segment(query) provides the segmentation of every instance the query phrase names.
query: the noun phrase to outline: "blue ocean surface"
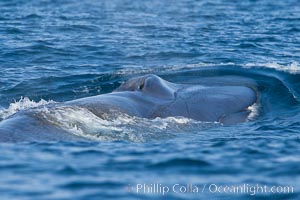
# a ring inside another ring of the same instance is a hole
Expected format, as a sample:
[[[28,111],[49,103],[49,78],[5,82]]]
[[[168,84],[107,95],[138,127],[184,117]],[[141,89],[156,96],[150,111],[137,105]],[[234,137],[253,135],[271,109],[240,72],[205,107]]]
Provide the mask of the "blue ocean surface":
[[[83,112],[65,111],[64,115],[56,116],[58,122],[72,133],[88,139],[91,142],[40,142],[0,143],[0,199],[47,199],[51,200],[74,199],[256,199],[300,199],[300,8],[300,2],[296,0],[275,1],[271,0],[248,0],[242,1],[210,0],[163,0],[83,0],[79,1],[73,0],[0,0],[0,116],[1,120],[21,110],[55,102],[62,102],[110,92],[130,78],[147,74],[156,74],[169,81],[180,83],[192,81],[200,84],[205,82],[206,78],[239,77],[255,82],[259,95],[259,100],[248,122],[228,126],[215,122],[201,122],[179,117],[148,119],[121,116],[115,120],[107,121],[92,117]],[[85,128],[74,128],[77,123],[84,124]]]

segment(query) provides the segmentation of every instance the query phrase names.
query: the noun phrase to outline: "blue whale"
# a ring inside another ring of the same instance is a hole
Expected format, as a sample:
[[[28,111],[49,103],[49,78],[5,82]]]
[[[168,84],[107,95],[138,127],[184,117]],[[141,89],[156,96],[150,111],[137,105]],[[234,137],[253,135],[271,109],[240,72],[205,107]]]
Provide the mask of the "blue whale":
[[[225,85],[211,86],[195,84],[179,84],[169,82],[155,75],[150,74],[128,80],[111,93],[98,95],[60,103],[46,105],[48,110],[66,107],[74,107],[87,109],[97,117],[102,118],[108,115],[119,113],[123,113],[132,116],[151,119],[159,117],[164,118],[172,116],[180,116],[200,121],[211,122],[219,122],[225,124],[234,124],[247,121],[248,116],[251,114],[250,106],[254,105],[257,101],[257,92],[250,87],[238,85]],[[79,140],[84,139],[77,136],[73,135],[56,125],[51,123],[43,118],[33,109],[30,109],[18,112],[0,122],[0,141],[7,142],[32,141],[73,140]]]

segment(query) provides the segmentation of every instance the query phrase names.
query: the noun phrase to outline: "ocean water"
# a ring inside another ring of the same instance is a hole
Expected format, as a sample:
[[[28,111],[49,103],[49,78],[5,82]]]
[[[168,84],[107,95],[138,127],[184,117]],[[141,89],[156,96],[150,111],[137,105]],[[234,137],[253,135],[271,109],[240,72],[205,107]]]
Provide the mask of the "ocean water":
[[[18,111],[55,102],[61,102],[111,92],[129,78],[151,73],[160,76],[168,81],[182,83],[192,81],[203,85],[208,79],[237,81],[236,76],[255,84],[259,94],[259,102],[248,122],[230,126],[214,123],[200,122],[180,117],[159,118],[151,120],[122,116],[112,120],[104,120],[91,115],[83,110],[61,110],[53,116],[61,126],[82,137],[88,138],[91,142],[46,142],[0,143],[0,199],[209,199],[300,199],[300,2],[296,0],[277,1],[269,0],[228,1],[224,0],[208,1],[182,0],[176,1],[144,0],[111,0],[107,1],[89,0],[40,0],[0,0],[0,116],[2,120]],[[80,124],[75,130],[72,124]]]

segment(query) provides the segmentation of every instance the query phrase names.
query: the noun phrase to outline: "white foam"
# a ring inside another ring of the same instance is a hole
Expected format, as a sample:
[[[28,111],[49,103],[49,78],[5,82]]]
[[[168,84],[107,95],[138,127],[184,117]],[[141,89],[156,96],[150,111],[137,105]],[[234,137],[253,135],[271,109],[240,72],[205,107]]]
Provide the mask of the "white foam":
[[[181,117],[175,117],[148,119],[135,117],[124,114],[115,114],[115,116],[107,115],[101,118],[95,115],[86,108],[76,107],[64,107],[60,107],[48,109],[46,108],[35,109],[43,119],[73,134],[93,140],[100,141],[127,140],[137,142],[142,142],[151,140],[171,137],[176,133],[190,131],[194,129],[198,131],[209,126],[217,126],[213,123],[204,123]]]
[[[252,120],[259,115],[259,107],[258,103],[256,103],[248,107],[249,108],[247,109],[251,111],[248,117],[248,120]]]
[[[10,103],[9,107],[6,109],[4,109],[0,110],[0,118],[3,119],[4,119],[22,110],[26,110],[26,109],[38,107],[44,105],[50,104],[51,103],[55,103],[55,101],[49,100],[51,101],[47,101],[42,99],[40,101],[36,102],[32,100],[31,100],[27,97],[21,97],[20,100],[16,101],[12,103]]]
[[[287,72],[293,74],[299,74],[300,72],[300,64],[298,62],[294,61],[290,62],[292,63],[286,64],[280,64],[275,62],[261,63],[250,63],[243,65],[242,66],[246,68],[258,67],[265,68],[270,68],[274,69],[278,71],[282,71]]]

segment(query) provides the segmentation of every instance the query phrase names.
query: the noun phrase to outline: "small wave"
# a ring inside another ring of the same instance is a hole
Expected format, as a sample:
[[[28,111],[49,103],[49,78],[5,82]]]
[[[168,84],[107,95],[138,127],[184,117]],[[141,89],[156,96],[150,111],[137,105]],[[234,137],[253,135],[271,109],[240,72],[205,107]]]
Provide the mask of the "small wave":
[[[276,62],[258,63],[252,63],[240,64],[231,62],[225,63],[204,63],[202,62],[193,64],[183,65],[162,66],[158,67],[146,68],[141,67],[139,68],[129,68],[121,69],[115,72],[114,74],[119,75],[125,75],[129,74],[133,75],[151,73],[161,73],[162,71],[165,73],[180,71],[191,69],[199,69],[207,67],[218,67],[235,66],[245,68],[269,68],[274,69],[278,71],[283,71],[292,74],[300,74],[300,64],[295,61],[290,62],[292,63],[284,64],[280,64]]]
[[[285,65],[274,62],[266,63],[260,63],[262,64],[256,63],[250,63],[243,65],[242,66],[246,68],[258,67],[265,68],[270,68],[274,69],[278,71],[282,71],[287,72],[293,74],[299,74],[300,72],[300,64],[298,62],[294,61],[290,63]]]
[[[163,71],[165,73],[176,71],[179,71],[187,69],[194,69],[206,67],[221,66],[235,65],[235,63],[221,63],[217,64],[213,63],[198,63],[196,64],[178,65],[165,66],[161,66],[149,68],[139,67],[131,68],[127,68],[121,69],[115,72],[114,74],[117,75],[128,75],[126,74],[135,75],[151,73],[159,74]]]
[[[173,167],[175,166],[178,167],[182,167],[186,168],[188,165],[191,169],[191,167],[206,167],[211,165],[210,163],[204,160],[202,160],[199,158],[195,159],[191,158],[174,158],[176,159],[171,159],[169,160],[156,163],[150,165],[151,168],[159,168],[157,169]]]
[[[24,20],[31,19],[42,19],[43,17],[41,15],[34,13],[33,14],[29,14],[22,17],[20,19]]]
[[[21,97],[19,101],[15,101],[14,103],[11,103],[7,109],[4,109],[0,110],[0,119],[2,120],[22,110],[25,110],[31,108],[35,108],[44,105],[46,105],[51,103],[55,103],[56,102],[51,100],[47,101],[42,99],[40,101],[36,102],[32,100],[31,100],[27,97]]]

